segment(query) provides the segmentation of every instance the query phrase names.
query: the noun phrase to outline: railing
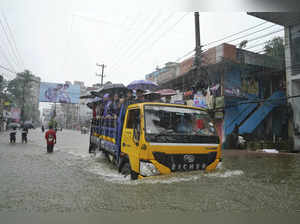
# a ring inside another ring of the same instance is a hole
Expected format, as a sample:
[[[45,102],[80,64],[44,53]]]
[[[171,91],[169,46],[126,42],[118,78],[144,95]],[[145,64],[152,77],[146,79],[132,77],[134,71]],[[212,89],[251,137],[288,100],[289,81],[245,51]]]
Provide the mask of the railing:
[[[116,141],[115,140],[117,136],[117,118],[115,117],[105,117],[107,118],[100,117],[102,118],[94,119],[92,120],[91,131],[92,134],[96,134],[97,136],[107,137],[112,141]]]

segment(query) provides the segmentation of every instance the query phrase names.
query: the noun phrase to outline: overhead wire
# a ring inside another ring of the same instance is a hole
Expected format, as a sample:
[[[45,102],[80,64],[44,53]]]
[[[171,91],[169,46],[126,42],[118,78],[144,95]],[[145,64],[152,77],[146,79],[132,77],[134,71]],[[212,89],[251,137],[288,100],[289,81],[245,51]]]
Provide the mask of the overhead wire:
[[[11,41],[7,31],[1,18],[0,19],[0,24],[2,28],[4,35],[6,38],[9,48],[8,48],[9,50],[8,51],[11,56],[13,60],[12,60],[17,69],[15,70],[20,70],[20,67],[18,66],[21,66],[18,58],[13,47],[13,45]]]
[[[137,36],[132,42],[133,44],[127,47],[127,49],[121,57],[125,57],[129,55],[130,56],[129,52],[135,52],[136,48],[140,46],[140,45],[137,44],[139,43],[140,41],[142,45],[143,43],[143,39],[141,35],[139,36]],[[147,31],[149,31],[149,30],[153,25],[155,20],[157,19],[156,14],[154,14],[154,15],[150,21],[149,21],[148,25],[144,27],[143,32],[142,30],[141,34],[147,37],[146,34],[147,36]],[[160,11],[158,11],[158,16],[160,13]]]
[[[174,12],[173,12],[169,14],[163,21],[159,23],[159,27],[160,27],[165,24],[167,23],[167,21],[171,19],[171,18],[174,14]],[[147,36],[151,36],[150,37],[155,33],[157,33],[156,29],[152,29],[154,30]],[[135,50],[132,54],[127,57],[127,59],[131,58],[133,54],[134,55],[138,49],[136,50]],[[120,68],[115,69],[119,64],[117,64],[113,67],[117,72],[119,70]],[[146,39],[148,39],[147,37],[146,35]]]
[[[212,44],[218,42],[222,41],[229,38],[237,35],[250,30],[263,25],[269,22],[263,22],[259,24],[248,28],[244,30],[238,32],[224,37],[220,39],[207,43],[203,45],[202,46],[204,47]]]
[[[185,16],[189,14],[189,13],[190,12],[186,13],[177,20],[176,21],[172,26],[165,30],[148,46],[147,45],[145,50],[145,48],[142,48],[142,51],[138,52],[141,54],[133,54],[135,57],[132,56],[133,59],[129,62],[131,62],[141,55],[142,54],[144,53],[147,48],[152,47],[164,36],[174,28]],[[168,20],[172,15],[171,15],[166,19]],[[121,68],[117,68],[119,69],[115,71],[117,71]]]
[[[134,43],[130,45],[128,44],[125,53],[123,50],[122,52],[116,59],[112,65],[111,67],[113,70],[116,66],[117,68],[117,63],[118,63],[120,58],[123,58],[124,55],[127,55],[128,51],[130,51],[130,47],[134,48],[135,49],[137,45],[136,41],[143,36],[144,34],[145,36],[145,32],[140,32],[140,35],[138,36],[134,39],[135,41],[131,41],[130,43]],[[158,26],[156,25],[155,26],[158,27],[160,26],[167,22],[174,13],[170,13],[161,23],[160,22]],[[153,26],[154,23],[152,22],[156,19],[158,22],[159,20],[154,16],[151,20],[146,27],[147,29],[142,29],[146,31],[149,27]],[[150,35],[146,35],[146,40],[147,38],[147,37],[151,36],[153,32],[152,31]],[[153,27],[155,33],[155,27],[154,28]],[[160,14],[160,11],[157,13]],[[128,56],[131,57],[131,55]]]
[[[10,69],[2,65],[0,65],[0,68],[5,70],[13,74],[18,74],[14,71],[13,71]]]
[[[267,41],[260,43],[257,44],[249,47],[246,47],[245,50],[251,49],[259,46],[264,45],[270,41],[271,40],[267,40]],[[282,38],[281,35],[280,37]]]
[[[17,71],[15,70],[14,67],[9,60],[9,59],[5,53],[5,52],[1,46],[0,44],[0,52],[2,56],[6,61],[7,64],[10,68],[12,70],[15,72]]]
[[[249,40],[247,41],[249,42],[263,38],[271,35],[282,31],[285,29],[280,29],[275,31],[274,31],[263,35]]]
[[[172,26],[163,32],[162,31],[161,35],[157,36],[159,37],[155,39],[148,47],[146,45],[146,48],[152,47],[163,37],[175,27],[176,27],[176,25],[184,19],[189,13],[190,12],[186,13],[177,20],[176,21]],[[144,52],[145,52],[145,48],[142,52],[141,50],[141,54],[137,55],[134,56],[139,56]],[[133,58],[135,59],[137,57]]]
[[[11,29],[7,19],[3,11],[2,14],[2,15],[6,24],[8,28],[8,30],[11,36],[13,44],[14,47],[18,58],[21,63],[21,64],[23,68],[24,71],[25,69],[25,67],[24,62],[20,54],[15,40],[14,35]]]

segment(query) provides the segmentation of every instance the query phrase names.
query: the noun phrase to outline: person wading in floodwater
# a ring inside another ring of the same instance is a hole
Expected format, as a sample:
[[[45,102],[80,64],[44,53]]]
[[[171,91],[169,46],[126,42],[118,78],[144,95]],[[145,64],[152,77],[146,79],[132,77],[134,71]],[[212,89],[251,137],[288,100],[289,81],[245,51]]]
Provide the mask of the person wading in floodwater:
[[[45,134],[45,138],[47,142],[47,153],[51,153],[53,152],[54,144],[56,144],[56,132],[54,131],[52,126],[50,124],[49,129]]]

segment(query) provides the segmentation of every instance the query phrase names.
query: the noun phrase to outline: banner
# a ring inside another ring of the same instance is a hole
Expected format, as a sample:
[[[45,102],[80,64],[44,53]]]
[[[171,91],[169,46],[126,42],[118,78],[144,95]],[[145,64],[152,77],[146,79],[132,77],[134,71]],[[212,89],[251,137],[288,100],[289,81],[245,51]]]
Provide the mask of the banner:
[[[11,108],[10,114],[10,118],[11,118],[17,121],[20,120],[20,116],[21,112],[20,108]]]
[[[72,103],[76,104],[79,103],[80,95],[80,86],[78,85],[71,85],[67,84],[53,83],[41,82],[40,87],[40,95],[39,100],[40,102],[65,103]]]

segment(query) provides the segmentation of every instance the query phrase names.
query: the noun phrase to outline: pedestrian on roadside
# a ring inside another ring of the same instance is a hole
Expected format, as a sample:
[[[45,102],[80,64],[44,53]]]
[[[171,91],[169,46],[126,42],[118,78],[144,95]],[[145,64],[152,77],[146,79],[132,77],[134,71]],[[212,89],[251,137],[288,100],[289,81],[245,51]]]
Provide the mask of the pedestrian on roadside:
[[[45,130],[44,126],[43,124],[41,128],[42,132],[46,131]]]
[[[25,143],[23,142],[27,143],[28,128],[25,126],[23,126],[21,134],[22,136],[22,143]]]
[[[56,133],[53,129],[52,125],[49,125],[49,129],[45,134],[45,138],[47,142],[47,153],[52,153],[53,151],[54,146],[56,143]]]
[[[16,127],[12,127],[14,128],[10,131],[9,136],[10,134],[10,143],[15,143],[16,141],[16,136],[17,132]]]

